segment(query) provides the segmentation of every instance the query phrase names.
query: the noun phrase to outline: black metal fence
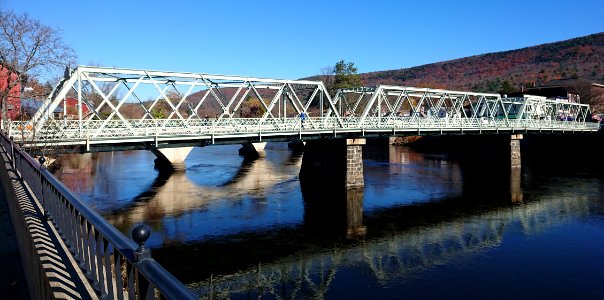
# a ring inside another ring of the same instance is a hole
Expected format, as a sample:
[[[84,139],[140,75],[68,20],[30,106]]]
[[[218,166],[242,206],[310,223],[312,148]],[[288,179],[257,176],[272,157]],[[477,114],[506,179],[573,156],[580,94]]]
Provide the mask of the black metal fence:
[[[45,218],[54,225],[72,254],[100,297],[104,299],[198,299],[195,295],[151,257],[149,251],[143,246],[148,234],[138,235],[137,243],[128,238],[120,232],[78,198],[43,166],[43,160],[37,161],[2,132],[0,142],[10,158],[13,167],[35,195],[43,207]]]

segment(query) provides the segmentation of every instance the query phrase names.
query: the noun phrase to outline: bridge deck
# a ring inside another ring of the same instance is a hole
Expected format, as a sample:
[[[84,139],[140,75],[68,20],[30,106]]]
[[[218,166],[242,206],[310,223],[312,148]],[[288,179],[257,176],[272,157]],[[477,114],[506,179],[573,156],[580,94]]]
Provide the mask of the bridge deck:
[[[19,245],[26,277],[31,278],[44,278],[45,286],[30,286],[30,295],[35,299],[46,299],[50,296],[56,299],[98,299],[97,295],[83,273],[80,270],[75,259],[70,253],[58,232],[51,222],[43,221],[43,214],[40,203],[26,183],[20,179],[17,173],[10,164],[6,152],[0,146],[0,180],[5,192],[7,202],[17,237],[20,241]]]
[[[533,133],[563,133],[594,132],[599,129],[598,123],[543,120],[507,120],[488,118],[367,118],[360,127],[358,118],[345,118],[341,125],[331,118],[307,118],[303,125],[299,118],[283,118],[279,123],[255,118],[231,118],[233,119],[209,120],[128,120],[128,127],[121,121],[112,121],[108,123],[96,120],[87,121],[67,120],[58,120],[47,123],[36,135],[32,135],[24,129],[25,123],[13,122],[9,130],[9,135],[29,146],[43,147],[58,146],[75,146],[64,150],[91,152],[136,149],[146,149],[151,145],[156,147],[203,146],[211,144],[223,144],[268,141],[286,141],[294,139],[309,140],[327,138],[373,137],[383,135],[395,136],[433,134],[464,134],[469,133],[486,134]]]
[[[0,183],[0,270],[12,270],[12,272],[0,272],[0,299],[30,299],[29,295],[21,258],[16,240],[15,231],[12,224],[6,198],[6,194],[2,185]]]

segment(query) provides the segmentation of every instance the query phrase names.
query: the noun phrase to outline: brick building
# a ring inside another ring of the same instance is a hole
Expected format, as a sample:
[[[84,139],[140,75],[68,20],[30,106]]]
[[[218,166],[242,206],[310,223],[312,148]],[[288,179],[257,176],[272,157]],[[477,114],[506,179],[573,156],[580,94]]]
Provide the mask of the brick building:
[[[20,96],[21,84],[18,79],[18,73],[10,67],[0,63],[0,98],[7,96],[7,119],[15,119],[19,116],[20,112]],[[10,90],[6,90],[10,87]],[[1,112],[0,117],[1,119]]]

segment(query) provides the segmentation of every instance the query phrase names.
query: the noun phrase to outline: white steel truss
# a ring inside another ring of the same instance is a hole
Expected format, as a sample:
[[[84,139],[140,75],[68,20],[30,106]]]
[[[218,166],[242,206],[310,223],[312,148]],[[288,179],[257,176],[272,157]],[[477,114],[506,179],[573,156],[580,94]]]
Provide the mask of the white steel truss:
[[[493,128],[501,130],[523,128],[529,129],[564,128],[591,131],[597,129],[597,124],[588,122],[590,111],[589,105],[548,99],[544,97],[528,95],[520,98],[501,98],[499,94],[478,93],[411,87],[381,85],[375,88],[365,87],[339,90],[333,98],[337,111],[327,113],[341,116],[346,124],[356,124],[355,126],[365,128],[393,128],[442,129],[473,128],[486,129]]]
[[[502,98],[497,94],[475,93],[422,88],[383,85],[376,87],[339,90],[332,101],[322,82],[302,80],[282,80],[248,77],[79,66],[66,76],[30,120],[10,123],[9,135],[30,145],[45,144],[119,143],[126,141],[144,141],[202,139],[215,140],[246,137],[312,135],[340,132],[355,135],[363,135],[367,132],[394,134],[408,132],[441,132],[509,130],[596,131],[598,124],[586,122],[590,113],[588,105],[550,100],[541,97],[529,96],[522,98]],[[63,116],[55,116],[54,112],[62,106]],[[78,104],[69,107],[66,97]]]

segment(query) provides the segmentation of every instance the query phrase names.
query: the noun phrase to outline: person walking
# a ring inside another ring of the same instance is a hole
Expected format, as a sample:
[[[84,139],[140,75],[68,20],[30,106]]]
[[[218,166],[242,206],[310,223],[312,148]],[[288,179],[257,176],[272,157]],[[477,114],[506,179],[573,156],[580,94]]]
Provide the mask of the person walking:
[[[304,128],[305,122],[305,121],[307,117],[305,112],[302,112],[300,113],[301,127]]]

